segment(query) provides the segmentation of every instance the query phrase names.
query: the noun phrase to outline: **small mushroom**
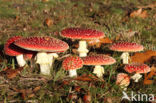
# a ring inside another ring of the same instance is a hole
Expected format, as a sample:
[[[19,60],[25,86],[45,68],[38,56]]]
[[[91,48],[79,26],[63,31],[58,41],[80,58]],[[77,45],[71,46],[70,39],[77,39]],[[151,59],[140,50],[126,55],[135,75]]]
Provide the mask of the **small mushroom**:
[[[95,65],[95,67],[93,73],[94,73],[98,76],[96,77],[102,78],[104,73],[104,68],[100,65],[110,65],[115,63],[117,61],[115,59],[107,55],[101,54],[93,54],[95,55],[90,55],[86,57],[82,58],[84,62],[84,65]]]
[[[16,40],[18,40],[22,38],[22,36],[14,36],[12,37],[7,40],[5,45],[4,46],[4,53],[7,55],[12,56],[16,56],[16,59],[19,66],[22,67],[26,64],[26,62],[23,57],[23,53],[27,53],[25,52],[27,51],[13,44]]]
[[[67,43],[55,38],[49,37],[26,37],[28,38],[23,38],[19,40],[17,40],[14,44],[24,49],[32,51],[38,51],[37,55],[36,56],[36,63],[40,64],[40,68],[41,74],[46,75],[50,75],[50,66],[53,64],[50,64],[50,60],[52,59],[50,55],[47,54],[47,52],[54,52],[56,53],[62,51],[66,51],[69,47]]]
[[[63,62],[62,64],[63,68],[64,69],[68,71],[69,71],[69,76],[72,77],[77,76],[77,74],[76,70],[81,68],[82,66],[83,68],[83,61],[80,57],[76,56],[68,56],[70,57],[66,57]]]
[[[139,79],[143,76],[139,74],[143,73],[147,73],[151,71],[150,67],[148,65],[144,64],[136,63],[131,63],[133,64],[129,64],[125,65],[124,70],[128,72],[129,73],[133,73],[133,72],[137,73],[130,77],[135,81],[133,82],[138,82],[139,80]]]
[[[117,42],[119,43],[115,43],[111,45],[110,50],[121,52],[123,52],[121,56],[121,57],[123,60],[123,64],[128,64],[129,56],[129,52],[134,52],[143,51],[143,46],[136,43],[122,42]]]
[[[79,43],[79,47],[77,51],[79,52],[79,56],[82,57],[86,57],[88,52],[90,51],[87,49],[87,44],[86,40],[92,40],[99,39],[105,37],[104,33],[103,32],[91,29],[74,28],[67,28],[61,31],[61,36],[68,38],[75,39],[80,39]]]
[[[119,73],[117,76],[116,84],[118,85],[125,90],[127,90],[127,86],[130,84],[130,78],[127,74],[123,73]]]

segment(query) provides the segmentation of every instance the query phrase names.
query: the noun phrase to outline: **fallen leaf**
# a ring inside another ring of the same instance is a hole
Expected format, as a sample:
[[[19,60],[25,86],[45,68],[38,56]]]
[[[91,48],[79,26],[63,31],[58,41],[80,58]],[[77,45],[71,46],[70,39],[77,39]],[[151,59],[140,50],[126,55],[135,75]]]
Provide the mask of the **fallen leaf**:
[[[83,99],[84,103],[91,103],[91,96],[89,92],[83,96]]]
[[[44,24],[49,27],[53,24],[53,20],[49,18],[47,18],[46,20],[45,18]]]
[[[68,96],[68,97],[70,100],[77,99],[78,98],[77,94],[72,94],[71,92]]]
[[[42,2],[48,2],[50,0],[42,0]]]
[[[150,85],[154,82],[151,80],[144,80],[144,84],[146,85]]]
[[[80,92],[81,88],[80,86],[75,86],[74,89],[74,91],[79,92]]]
[[[137,8],[143,8],[141,9],[145,8],[143,9],[150,8],[152,9],[156,7],[156,0],[155,2],[151,2],[153,3],[145,6],[137,6]]]
[[[6,73],[7,78],[11,79],[17,76],[23,69],[23,67],[21,67],[17,69],[8,69],[5,71]]]
[[[112,100],[111,96],[110,98],[108,97],[107,99],[107,103],[113,103]]]
[[[130,12],[130,17],[135,18],[135,17],[139,17],[144,19],[144,18],[148,17],[147,11],[146,10],[142,10],[142,8],[141,8],[137,10],[132,12],[131,14]]]
[[[111,41],[108,37],[106,37],[102,38],[93,40],[86,40],[88,44],[88,46],[95,46],[96,48],[100,48],[102,44],[107,44],[112,43],[112,39]]]
[[[85,75],[79,76],[75,78],[74,79],[74,80],[83,81],[84,81],[88,82],[98,80],[98,78],[93,75],[89,74],[91,75]]]
[[[23,100],[24,99],[25,100],[27,96],[27,94],[31,93],[33,91],[30,89],[22,89],[12,88],[14,91],[20,93]]]
[[[72,51],[75,55],[76,54],[78,53],[77,50],[77,49],[72,49]]]
[[[151,68],[151,72],[147,75],[146,73],[144,79],[145,77],[144,82],[145,85],[149,85],[153,83],[153,80],[148,80],[151,78],[156,75],[156,67],[152,66]]]
[[[35,96],[35,94],[33,93],[29,95],[28,94],[28,98],[31,98]]]
[[[149,50],[147,51],[146,51],[142,53],[136,53],[132,56],[131,57],[131,62],[143,63],[148,61],[153,57],[151,56],[156,56],[156,51]]]
[[[37,86],[39,87],[35,87],[33,90],[33,92],[36,92],[40,90],[41,86]]]

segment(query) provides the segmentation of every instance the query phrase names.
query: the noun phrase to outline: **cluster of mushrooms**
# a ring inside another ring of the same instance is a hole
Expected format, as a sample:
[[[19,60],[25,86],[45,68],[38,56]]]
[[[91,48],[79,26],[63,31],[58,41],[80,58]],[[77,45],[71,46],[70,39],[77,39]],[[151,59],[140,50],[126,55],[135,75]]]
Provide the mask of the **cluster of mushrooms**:
[[[36,36],[26,37],[18,36],[14,36],[10,38],[9,38],[5,44],[4,49],[5,54],[11,56],[16,56],[16,59],[19,66],[22,67],[26,65],[26,61],[29,60],[34,57],[35,62],[40,65],[40,73],[44,75],[51,75],[51,69],[53,66],[54,59],[58,58],[59,57],[58,53],[62,53],[67,51],[69,49],[69,45],[64,41],[60,40],[56,38],[45,36],[46,37]],[[76,70],[82,68],[84,64],[85,65],[92,66],[90,65],[95,66],[93,72],[97,77],[102,78],[103,78],[104,71],[104,67],[101,65],[110,65],[115,63],[116,61],[113,57],[103,54],[94,54],[86,56],[89,51],[87,48],[87,44],[86,40],[92,40],[97,42],[98,43],[101,38],[105,37],[105,35],[103,32],[91,29],[73,28],[67,28],[63,30],[62,30],[60,34],[61,36],[65,38],[69,38],[73,40],[79,40],[79,46],[77,50],[79,54],[79,56],[75,55],[75,54],[71,56],[71,55],[63,59],[62,65],[63,69],[69,71],[69,77],[73,77],[77,76],[77,74]],[[143,76],[139,75],[142,73],[146,73],[150,72],[150,67],[145,64],[133,63],[129,63],[129,52],[134,52],[141,51],[143,50],[143,46],[136,43],[124,42],[116,42],[118,43],[114,43],[108,48],[113,51],[123,52],[122,56],[121,54],[121,59],[123,59],[123,64],[125,64],[124,68],[126,72],[131,73],[136,73],[135,75],[130,77],[136,82]],[[117,81],[115,82],[125,89],[130,83],[130,78],[127,74],[123,73],[119,73],[117,76]]]

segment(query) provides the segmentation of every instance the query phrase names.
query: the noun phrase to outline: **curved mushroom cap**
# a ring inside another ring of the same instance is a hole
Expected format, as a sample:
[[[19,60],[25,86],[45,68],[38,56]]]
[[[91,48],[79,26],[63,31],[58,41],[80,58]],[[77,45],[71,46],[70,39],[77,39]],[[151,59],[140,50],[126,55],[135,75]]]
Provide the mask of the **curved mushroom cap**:
[[[130,78],[127,74],[123,73],[119,73],[117,76],[116,84],[127,86],[130,84]]]
[[[131,63],[133,64],[129,64],[125,65],[124,70],[125,68],[125,72],[126,71],[129,73],[134,73],[132,72],[141,73],[147,73],[151,71],[150,67],[148,65],[144,64],[136,63]]]
[[[62,64],[63,68],[63,69],[68,70],[72,70],[81,68],[83,65],[83,61],[80,57],[76,56],[70,56],[66,58],[65,58]]]
[[[50,37],[26,37],[28,38],[23,38],[19,40],[16,41],[15,44],[16,45],[22,48],[33,51],[40,51],[49,52],[53,52],[66,51],[69,47],[67,43],[58,39]]]
[[[20,48],[17,46],[13,44],[16,40],[18,40],[22,38],[22,36],[14,36],[12,37],[7,40],[5,45],[4,46],[4,51],[6,55],[12,56],[16,56],[22,54],[24,53],[22,52],[26,52],[21,48]]]
[[[103,32],[91,29],[87,29],[77,28],[68,28],[61,31],[61,36],[68,38],[75,39],[96,39],[105,37],[104,33]]]
[[[84,63],[84,65],[110,65],[115,63],[117,61],[115,59],[107,55],[101,54],[95,54],[97,55],[92,55],[82,58]]]
[[[143,46],[136,43],[123,42],[120,42],[112,44],[112,47],[111,45],[110,49],[115,51],[119,51],[124,52],[122,51],[127,52],[133,52],[142,51],[143,50]]]

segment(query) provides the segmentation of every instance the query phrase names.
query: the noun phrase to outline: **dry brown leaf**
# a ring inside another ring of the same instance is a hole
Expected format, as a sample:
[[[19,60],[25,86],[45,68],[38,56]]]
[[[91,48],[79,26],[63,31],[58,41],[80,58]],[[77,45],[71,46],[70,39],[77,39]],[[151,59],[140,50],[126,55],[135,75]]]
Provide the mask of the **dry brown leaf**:
[[[50,0],[42,0],[42,2],[48,2]]]
[[[76,80],[80,81],[84,81],[88,82],[97,80],[97,76],[96,78],[95,76],[90,74],[91,75],[85,75],[79,76],[73,79]]]
[[[89,92],[83,96],[83,99],[84,103],[91,103],[91,96]]]
[[[44,24],[49,27],[53,24],[53,20],[49,18],[47,18],[46,20],[45,18]]]
[[[151,72],[147,75],[146,73],[145,75],[144,84],[147,85],[149,85],[153,83],[153,80],[148,80],[151,78],[156,75],[156,67],[152,66],[151,68]]]
[[[33,93],[27,96],[30,98],[31,98],[35,96],[35,94]]]
[[[146,9],[147,8],[151,8],[152,9],[156,7],[156,0],[155,2],[151,2],[153,3],[145,6],[139,6],[136,8],[142,8]]]
[[[151,80],[144,80],[144,84],[146,85],[150,85],[154,82]]]
[[[7,78],[11,79],[17,76],[23,69],[23,67],[21,67],[17,69],[8,69],[5,71],[7,76]]]
[[[78,53],[77,50],[77,49],[72,49],[72,51],[75,55],[76,54]]]
[[[96,48],[100,48],[102,44],[107,44],[112,43],[112,39],[111,41],[108,37],[104,37],[104,38],[92,40],[87,40],[88,46],[96,46]]]
[[[22,89],[12,88],[13,90],[21,94],[22,99],[26,99],[26,96],[27,92],[31,92],[29,91],[31,90],[27,91],[26,89]]]
[[[41,86],[37,86],[39,87],[35,87],[33,90],[33,92],[36,92],[40,90]]]
[[[146,62],[150,60],[152,56],[156,56],[156,51],[148,50],[148,51],[141,53],[136,53],[132,56],[131,57],[131,62],[135,62],[142,63]]]
[[[146,10],[142,10],[142,8],[141,8],[137,10],[132,12],[130,15],[130,17],[134,18],[135,17],[145,18],[148,17],[147,11]]]

